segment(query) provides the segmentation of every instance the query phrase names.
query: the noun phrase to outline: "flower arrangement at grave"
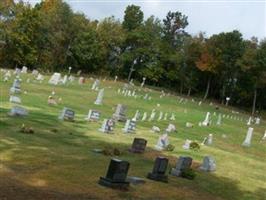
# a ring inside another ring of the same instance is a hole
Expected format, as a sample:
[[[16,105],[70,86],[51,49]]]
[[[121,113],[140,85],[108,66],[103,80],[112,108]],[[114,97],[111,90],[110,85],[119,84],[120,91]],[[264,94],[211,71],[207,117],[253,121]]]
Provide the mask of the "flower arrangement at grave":
[[[196,151],[200,150],[200,146],[198,142],[194,141],[190,143],[190,149]]]
[[[22,133],[29,134],[33,134],[34,132],[33,128],[31,127],[24,126],[26,125],[24,124],[23,123],[20,129],[21,134]]]

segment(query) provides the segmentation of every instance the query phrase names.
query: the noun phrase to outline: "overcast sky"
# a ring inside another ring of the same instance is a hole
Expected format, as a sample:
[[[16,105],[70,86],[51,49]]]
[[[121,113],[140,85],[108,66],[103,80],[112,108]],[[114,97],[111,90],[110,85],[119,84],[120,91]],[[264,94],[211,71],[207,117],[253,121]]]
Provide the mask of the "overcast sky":
[[[74,11],[83,12],[88,18],[101,20],[102,19],[113,15],[117,18],[123,20],[124,11],[127,5],[133,4],[141,6],[141,9],[144,13],[144,17],[146,18],[153,15],[161,19],[165,17],[168,11],[179,11],[188,16],[189,25],[186,30],[191,34],[196,34],[201,31],[203,31],[209,36],[216,33],[232,31],[232,30],[237,29],[243,34],[244,38],[248,39],[254,36],[261,39],[266,37],[266,0],[209,0],[133,0],[129,1],[127,0],[65,0],[65,2],[69,3]],[[41,0],[25,0],[33,4]]]

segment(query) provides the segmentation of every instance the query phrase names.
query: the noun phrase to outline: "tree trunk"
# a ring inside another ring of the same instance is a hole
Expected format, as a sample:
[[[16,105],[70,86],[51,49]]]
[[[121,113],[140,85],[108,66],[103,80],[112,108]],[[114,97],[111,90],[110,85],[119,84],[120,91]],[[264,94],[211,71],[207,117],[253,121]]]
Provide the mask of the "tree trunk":
[[[188,90],[187,96],[189,97],[191,92],[191,86]]]
[[[183,82],[181,82],[180,89],[180,93],[182,96],[183,90]]]
[[[204,96],[203,100],[207,100],[206,99],[208,96],[209,91],[210,87],[210,80],[211,82],[210,76],[208,79],[206,91]]]
[[[253,103],[252,110],[252,116],[255,114],[256,106],[257,93],[257,89],[255,86],[254,91]]]
[[[223,105],[224,104],[225,92],[226,88],[225,85],[223,85],[222,90],[222,99],[221,104]]]

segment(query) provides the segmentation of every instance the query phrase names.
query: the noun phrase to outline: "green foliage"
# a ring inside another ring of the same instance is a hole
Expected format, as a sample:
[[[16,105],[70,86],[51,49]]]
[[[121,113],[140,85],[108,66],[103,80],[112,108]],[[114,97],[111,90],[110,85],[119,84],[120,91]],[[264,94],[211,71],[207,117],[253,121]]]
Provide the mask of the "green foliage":
[[[169,11],[161,22],[157,17],[151,16],[144,20],[144,14],[139,6],[131,5],[126,7],[123,21],[121,22],[113,16],[106,18],[99,22],[90,20],[83,13],[75,13],[65,0],[45,0],[32,6],[22,1],[4,0],[0,3],[0,61],[4,67],[12,68],[26,66],[30,69],[38,69],[42,71],[67,71],[70,65],[73,72],[80,71],[113,76],[117,75],[122,79],[126,79],[132,71],[132,78],[140,82],[146,76],[146,84],[164,87],[188,96],[192,94],[201,95],[205,93],[204,100],[208,97],[224,102],[226,96],[230,97],[230,103],[234,105],[253,107],[253,114],[256,107],[261,110],[266,108],[265,84],[266,76],[266,59],[265,41],[259,42],[255,37],[248,40],[243,40],[242,35],[239,31],[224,32],[207,37],[202,33],[193,37],[185,31],[188,24],[188,17],[177,11]]]
[[[195,170],[191,169],[185,169],[181,171],[181,177],[192,180],[195,179],[196,175],[196,174]]]
[[[168,146],[167,144],[166,151],[174,151],[175,147],[174,145],[170,144]]]
[[[193,150],[196,151],[200,150],[200,146],[199,143],[198,143],[194,141],[192,142],[191,142],[189,147],[191,147],[189,148]]]

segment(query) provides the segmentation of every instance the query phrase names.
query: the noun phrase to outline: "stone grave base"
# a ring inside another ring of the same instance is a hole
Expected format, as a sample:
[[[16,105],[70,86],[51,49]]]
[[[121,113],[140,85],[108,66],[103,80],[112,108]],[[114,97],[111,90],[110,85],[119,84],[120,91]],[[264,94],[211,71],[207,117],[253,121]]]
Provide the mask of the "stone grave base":
[[[163,174],[148,173],[147,178],[152,180],[159,181],[163,182],[168,183],[168,176]]]
[[[132,153],[144,153],[145,149],[143,152],[143,150],[133,149],[135,148],[131,148],[127,150]]]
[[[104,186],[116,189],[128,189],[129,185],[129,182],[125,181],[126,182],[113,182],[112,180],[102,177],[100,177],[100,179],[98,183],[103,186]]]
[[[172,168],[171,173],[171,175],[175,176],[180,177],[181,173],[181,170],[178,170],[174,168]]]

